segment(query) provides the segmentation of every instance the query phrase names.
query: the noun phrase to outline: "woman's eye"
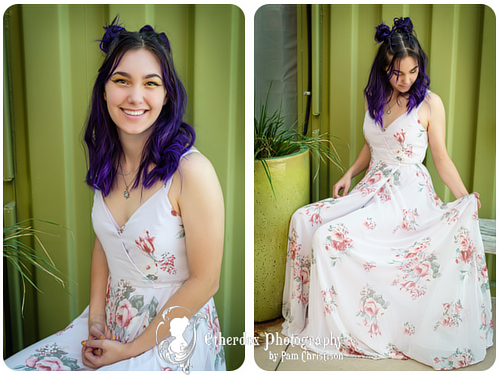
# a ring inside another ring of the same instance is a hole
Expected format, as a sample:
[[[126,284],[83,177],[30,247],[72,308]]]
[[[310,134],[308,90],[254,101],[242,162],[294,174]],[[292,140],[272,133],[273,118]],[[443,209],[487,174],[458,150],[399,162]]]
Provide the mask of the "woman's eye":
[[[112,81],[118,84],[126,84],[127,82],[123,79],[115,79]]]
[[[157,82],[151,81],[150,81],[146,83],[146,86],[150,86],[157,87],[162,85]]]

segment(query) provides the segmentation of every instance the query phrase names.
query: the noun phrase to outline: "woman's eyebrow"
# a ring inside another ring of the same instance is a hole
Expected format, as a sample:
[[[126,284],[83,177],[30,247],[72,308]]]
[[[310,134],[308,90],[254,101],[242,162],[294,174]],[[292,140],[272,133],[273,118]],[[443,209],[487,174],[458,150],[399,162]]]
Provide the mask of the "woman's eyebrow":
[[[152,74],[148,74],[143,77],[144,79],[155,78],[155,77],[160,79],[161,81],[161,76],[155,73],[150,73]],[[121,75],[128,78],[131,78],[131,76],[129,73],[120,71],[116,71],[112,74],[115,75]]]

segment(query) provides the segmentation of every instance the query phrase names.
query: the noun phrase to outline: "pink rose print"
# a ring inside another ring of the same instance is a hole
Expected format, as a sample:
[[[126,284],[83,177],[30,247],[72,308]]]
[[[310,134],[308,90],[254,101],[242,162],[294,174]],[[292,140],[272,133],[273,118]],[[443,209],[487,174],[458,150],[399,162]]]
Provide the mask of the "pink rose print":
[[[398,264],[397,271],[397,277],[392,284],[394,286],[399,286],[401,290],[409,293],[413,300],[426,294],[427,288],[435,278],[440,276],[439,270],[441,265],[437,262],[437,257],[430,247],[430,238],[426,238],[421,241],[417,241],[411,247],[392,250],[397,252],[394,260],[389,264]]]
[[[376,266],[375,262],[365,262],[363,265],[364,270],[365,272],[369,272],[372,268],[376,267]]]
[[[336,307],[337,307],[336,302],[337,293],[336,292],[333,285],[330,288],[325,290],[321,290],[320,294],[321,293],[324,305],[324,314],[330,314],[335,311]]]
[[[363,325],[369,327],[368,333],[372,338],[375,336],[382,335],[377,319],[384,314],[389,305],[389,302],[384,300],[382,296],[376,294],[374,289],[373,289],[368,285],[362,289],[361,293],[361,298],[359,302],[359,310],[356,316],[360,316],[363,321]]]
[[[146,235],[145,237],[140,237],[138,238],[140,239],[135,241],[140,250],[148,254],[154,254],[155,248],[154,243],[155,237],[151,237],[150,238],[149,233],[146,229],[145,231]]]
[[[456,263],[460,263],[460,262],[468,264],[471,259],[472,253],[475,249],[474,243],[470,238],[469,231],[462,226],[455,237],[455,241],[458,245]]]
[[[417,213],[417,208],[413,209],[403,209],[403,219],[400,225],[398,225],[394,231],[394,233],[399,229],[405,230],[407,231],[416,230],[417,225],[418,227],[417,219],[419,216],[418,211]]]
[[[132,319],[133,318],[137,315],[138,311],[132,305],[129,301],[124,299],[119,304],[116,310],[116,321],[119,326],[123,328],[123,327],[127,327]]]
[[[403,329],[403,333],[410,336],[414,334],[415,332],[415,327],[408,322],[405,322],[404,325]]]
[[[363,226],[370,230],[374,230],[376,226],[376,224],[372,218],[366,218],[363,222]]]
[[[333,199],[327,199],[322,201],[308,205],[299,211],[301,215],[310,217],[309,221],[312,227],[322,224],[322,218],[321,213],[322,209],[331,207],[337,202]]]
[[[329,257],[332,261],[332,266],[335,266],[336,262],[349,252],[353,244],[353,240],[348,236],[349,232],[347,228],[344,224],[335,224],[328,227],[329,234],[326,239],[324,246],[327,251],[331,250],[335,250],[337,254]]]
[[[347,228],[342,224],[334,226],[330,226],[329,230],[331,235],[327,237],[329,241],[326,247],[327,250],[332,249],[339,251],[345,251],[351,247],[353,240],[347,236],[348,232]]]
[[[405,142],[405,136],[406,132],[402,129],[397,133],[396,133],[393,135],[396,140],[397,141],[401,143]]]
[[[472,350],[467,348],[462,351],[457,348],[456,352],[447,357],[440,357],[442,358],[435,357],[433,362],[442,366],[439,370],[448,370],[455,369],[468,366],[473,363],[475,359]]]
[[[463,306],[461,304],[460,299],[456,302],[448,303],[443,303],[443,313],[441,319],[436,323],[434,327],[435,332],[440,326],[447,327],[452,327],[459,326],[462,319],[461,315],[462,315]]]
[[[25,362],[26,366],[31,368],[35,367],[35,365],[39,358],[34,356],[29,356],[31,357],[27,358]]]
[[[20,365],[13,368],[14,370],[37,371],[60,371],[79,370],[80,368],[77,363],[77,359],[67,356],[68,353],[63,350],[57,343],[49,343],[35,350],[36,354],[32,355],[26,359],[24,365]]]
[[[308,256],[298,255],[293,262],[292,270],[293,272],[293,290],[291,298],[293,299],[297,299],[299,304],[307,305],[308,301],[309,292],[310,272],[311,261]]]
[[[45,358],[38,361],[35,365],[35,369],[39,371],[60,371],[69,370],[69,368],[63,364],[63,363],[60,358],[52,357],[45,357]]]
[[[291,235],[288,239],[288,250],[287,257],[290,257],[292,261],[300,254],[301,246],[298,242],[298,237],[297,233],[295,229],[292,229],[292,233]]]

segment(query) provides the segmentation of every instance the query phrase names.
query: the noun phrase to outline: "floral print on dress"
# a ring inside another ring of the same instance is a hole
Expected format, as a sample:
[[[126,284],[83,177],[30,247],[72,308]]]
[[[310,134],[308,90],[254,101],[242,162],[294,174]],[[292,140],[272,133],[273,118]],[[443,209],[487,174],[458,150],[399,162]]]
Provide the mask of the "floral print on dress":
[[[323,208],[330,208],[335,204],[336,200],[334,199],[327,199],[322,201],[305,206],[304,209],[299,212],[303,215],[309,217],[309,222],[312,227],[322,224],[322,219],[321,212]]]
[[[339,339],[340,346],[338,351],[347,356],[353,357],[364,358],[377,358],[376,356],[372,356],[366,353],[360,348],[358,343],[356,339],[349,334],[342,333]]]
[[[337,294],[333,285],[331,287],[325,290],[321,290],[321,293],[320,291],[322,297],[325,310],[324,311],[325,314],[330,314],[337,308],[336,301]]]
[[[111,278],[108,282],[108,289],[106,300],[106,308],[107,324],[112,333],[117,335],[121,342],[126,343],[132,338],[137,336],[148,327],[150,322],[157,316],[158,302],[154,296],[149,303],[145,303],[143,295],[133,294],[135,288],[128,282],[122,279],[118,283],[115,287],[109,287],[111,283]]]
[[[393,135],[393,136],[398,143],[400,147],[401,148],[396,151],[396,155],[395,160],[399,162],[404,160],[405,157],[410,158],[413,156],[413,147],[411,144],[407,144],[406,141],[406,133],[402,128],[400,131],[394,134]]]
[[[460,350],[458,347],[455,352],[449,356],[440,358],[436,357],[434,358],[434,362],[440,370],[448,370],[455,369],[468,366],[473,363],[475,359],[472,350],[467,348]]]
[[[146,262],[143,267],[145,270],[146,278],[150,280],[158,280],[158,268],[162,271],[167,273],[170,275],[175,275],[177,271],[175,264],[175,256],[168,251],[162,254],[159,259],[156,258],[155,251],[155,237],[150,236],[150,232],[144,229],[145,236],[140,237],[135,242],[137,246],[142,253],[146,255],[150,258],[151,262]]]
[[[410,322],[405,322],[403,326],[403,334],[410,336],[412,336],[415,332],[415,326],[409,323]]]
[[[430,247],[430,238],[426,238],[420,241],[417,241],[409,247],[392,250],[397,252],[396,259],[391,261],[389,264],[397,264],[397,277],[391,285],[400,287],[400,289],[409,293],[412,299],[425,295],[428,286],[433,280],[441,275],[439,271],[440,267],[436,256]]]
[[[222,369],[222,366],[225,362],[225,354],[224,350],[223,345],[220,344],[221,329],[220,328],[218,316],[214,305],[210,306],[206,306],[204,310],[207,317],[207,322],[209,331],[212,335],[211,345],[211,349],[215,351],[216,356],[215,361],[215,370]]]
[[[401,224],[396,227],[394,231],[395,232],[399,229],[405,230],[408,231],[416,230],[418,225],[417,220],[419,216],[418,211],[417,213],[417,208],[413,209],[403,209],[403,218]]]
[[[459,299],[457,302],[447,303],[443,303],[443,312],[440,320],[436,322],[433,328],[435,332],[440,326],[445,327],[458,327],[462,321],[462,317],[463,307]]]
[[[291,297],[293,299],[297,299],[298,303],[306,306],[309,301],[309,289],[311,260],[308,256],[298,255],[293,262],[293,276],[295,287]]]
[[[352,191],[359,191],[363,196],[374,193],[379,190],[379,182],[387,179],[391,176],[392,172],[392,168],[389,168],[385,162],[380,161],[373,165],[373,161],[370,161],[370,166],[364,177],[362,179],[353,189]]]
[[[416,170],[415,174],[418,179],[424,181],[418,183],[419,187],[418,192],[426,190],[429,196],[431,201],[438,207],[442,209],[446,209],[446,204],[442,202],[435,191],[429,174],[423,165],[419,163],[412,164]]]
[[[459,219],[460,215],[459,211],[453,208],[453,209],[450,210],[444,213],[442,219],[443,220],[447,223],[446,224],[450,225],[458,221]]]
[[[338,255],[330,256],[330,258],[332,261],[332,266],[336,266],[335,265],[337,261],[342,259],[344,255],[348,253],[352,246],[353,240],[348,236],[349,232],[347,228],[343,223],[331,225],[328,227],[329,234],[326,238],[326,243],[325,241],[324,247],[326,251],[332,250],[336,251]]]
[[[487,340],[490,335],[492,338],[493,332],[493,326],[492,309],[488,312],[483,302],[481,306],[482,311],[481,314],[481,325],[479,329],[481,334],[480,337],[485,340]],[[488,318],[489,316],[489,320],[488,322]]]
[[[363,222],[363,226],[368,229],[370,230],[374,230],[376,226],[376,224],[372,217],[368,218],[366,218]]]
[[[471,266],[475,265],[478,277],[478,282],[483,292],[489,289],[489,280],[486,262],[484,254],[476,251],[476,247],[470,236],[469,230],[461,226],[454,238],[457,245],[455,261],[459,266],[460,278],[462,280],[470,274]]]
[[[398,349],[396,345],[392,344],[388,344],[387,349],[387,351],[383,354],[387,357],[394,359],[404,360],[408,360],[409,358],[403,352]]]
[[[368,262],[368,261],[363,264],[363,268],[365,272],[369,272],[371,269],[376,267],[376,263],[372,261]]]
[[[34,371],[62,371],[77,370],[81,368],[77,363],[77,359],[65,356],[67,353],[56,343],[50,343],[36,350],[36,354],[32,355],[25,360],[25,365],[22,365],[14,367],[15,370]]]
[[[359,310],[356,314],[356,316],[360,316],[363,320],[363,326],[369,327],[368,332],[371,338],[382,334],[378,325],[378,317],[383,316],[390,303],[390,302],[384,300],[383,296],[377,295],[374,289],[367,285],[360,291],[361,297],[359,304]]]

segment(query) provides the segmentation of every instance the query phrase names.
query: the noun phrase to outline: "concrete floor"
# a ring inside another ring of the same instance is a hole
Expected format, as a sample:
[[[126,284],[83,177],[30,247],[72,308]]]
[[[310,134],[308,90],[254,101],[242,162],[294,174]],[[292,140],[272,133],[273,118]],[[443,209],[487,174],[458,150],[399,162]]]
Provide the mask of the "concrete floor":
[[[283,345],[271,344],[266,351],[265,344],[266,333],[272,334],[276,342],[276,333],[278,337],[285,338],[281,333],[281,325],[284,319],[282,318],[273,321],[261,323],[256,323],[254,327],[256,335],[260,335],[263,338],[260,345],[254,347],[254,357],[258,366],[264,370],[273,371],[307,371],[311,370],[320,371],[344,371],[348,370],[355,371],[375,371],[379,370],[390,371],[433,371],[433,368],[413,360],[400,360],[390,359],[376,360],[360,358],[350,358],[346,357],[337,360],[333,359],[329,360],[315,359],[304,357],[306,361],[302,361],[303,351],[299,346]],[[496,357],[496,299],[492,298],[494,329],[495,333],[494,338],[494,345],[487,350],[487,355],[484,361],[468,367],[457,370],[474,371],[479,371],[489,369],[495,361]],[[269,358],[272,356],[276,356],[276,358]]]

